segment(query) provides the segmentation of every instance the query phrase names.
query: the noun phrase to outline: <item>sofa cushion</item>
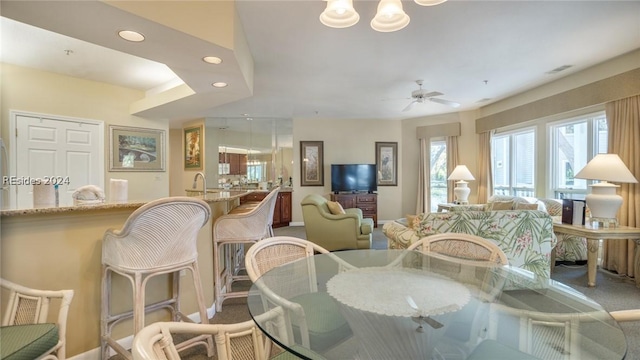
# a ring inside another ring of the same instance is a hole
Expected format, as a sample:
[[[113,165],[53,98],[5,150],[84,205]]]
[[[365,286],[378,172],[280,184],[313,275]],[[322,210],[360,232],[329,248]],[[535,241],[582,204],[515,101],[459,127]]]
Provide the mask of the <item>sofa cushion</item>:
[[[491,203],[490,211],[503,210],[512,210],[514,206],[514,202],[512,201],[495,201]]]
[[[415,229],[419,223],[419,220],[418,215],[406,214],[406,226],[412,229]]]
[[[535,203],[516,203],[515,206],[515,210],[538,210],[538,207],[539,205]]]
[[[345,213],[345,211],[340,203],[335,201],[328,201],[327,204],[328,207],[330,212],[334,215],[346,214]]]
[[[546,208],[545,203],[536,198],[532,197],[521,197],[505,195],[492,195],[488,200],[488,208],[491,209],[491,203],[498,201],[513,201],[516,205],[518,203],[533,204],[537,204],[538,206],[537,210],[542,211],[547,211]],[[512,208],[515,209],[515,204]]]

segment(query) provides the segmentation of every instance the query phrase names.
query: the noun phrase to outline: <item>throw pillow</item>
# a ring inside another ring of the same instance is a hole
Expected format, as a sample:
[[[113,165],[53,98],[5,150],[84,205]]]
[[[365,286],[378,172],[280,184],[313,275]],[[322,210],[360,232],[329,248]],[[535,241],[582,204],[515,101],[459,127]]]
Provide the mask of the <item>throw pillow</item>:
[[[329,201],[328,200],[327,205],[330,211],[333,215],[336,215],[345,214],[345,212],[343,208],[340,203],[333,201]]]
[[[417,215],[407,214],[405,216],[407,220],[408,226],[411,229],[415,230],[417,227],[418,223],[417,219],[418,217]]]
[[[535,203],[532,204],[528,203],[516,203],[515,210],[537,210],[539,209],[539,205]]]
[[[496,201],[491,204],[491,211],[502,210],[512,210],[514,205],[513,201]]]

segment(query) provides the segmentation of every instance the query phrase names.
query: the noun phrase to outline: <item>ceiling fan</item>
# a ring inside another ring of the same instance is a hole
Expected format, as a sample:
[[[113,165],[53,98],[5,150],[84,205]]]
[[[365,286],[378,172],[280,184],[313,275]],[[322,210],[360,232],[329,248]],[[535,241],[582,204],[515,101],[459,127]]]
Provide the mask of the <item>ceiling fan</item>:
[[[422,89],[423,80],[416,80],[416,82],[420,88],[412,92],[411,97],[412,101],[402,110],[403,112],[408,111],[413,108],[416,103],[423,103],[427,101],[430,101],[450,106],[456,108],[460,106],[460,104],[455,102],[443,99],[436,98],[436,96],[444,95],[442,93],[435,91],[428,92]]]

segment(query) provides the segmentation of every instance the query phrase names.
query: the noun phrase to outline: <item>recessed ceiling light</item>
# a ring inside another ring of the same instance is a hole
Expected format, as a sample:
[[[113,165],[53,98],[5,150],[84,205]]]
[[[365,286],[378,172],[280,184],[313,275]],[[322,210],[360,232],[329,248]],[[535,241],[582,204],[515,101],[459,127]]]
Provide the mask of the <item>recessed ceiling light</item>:
[[[135,42],[139,42],[144,41],[145,38],[143,34],[134,31],[128,30],[122,30],[118,32],[118,35],[122,38],[128,41]]]
[[[222,88],[227,86],[229,85],[225,82],[214,82],[216,83],[212,83],[212,86],[219,88]]]
[[[203,58],[203,61],[208,63],[217,65],[222,63],[222,59],[218,57],[212,56],[207,56]]]

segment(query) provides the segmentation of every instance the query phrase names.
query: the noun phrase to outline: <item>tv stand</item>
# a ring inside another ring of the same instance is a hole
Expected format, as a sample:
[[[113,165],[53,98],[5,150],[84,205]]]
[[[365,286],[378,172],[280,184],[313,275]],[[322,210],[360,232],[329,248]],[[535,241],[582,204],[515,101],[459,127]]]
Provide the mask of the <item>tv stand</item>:
[[[377,228],[377,193],[367,193],[363,192],[361,193],[345,193],[331,194],[331,200],[340,203],[343,208],[357,208],[362,209],[363,217],[368,218],[372,218],[374,222],[374,226]]]

